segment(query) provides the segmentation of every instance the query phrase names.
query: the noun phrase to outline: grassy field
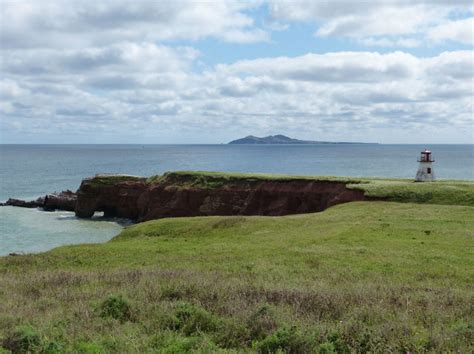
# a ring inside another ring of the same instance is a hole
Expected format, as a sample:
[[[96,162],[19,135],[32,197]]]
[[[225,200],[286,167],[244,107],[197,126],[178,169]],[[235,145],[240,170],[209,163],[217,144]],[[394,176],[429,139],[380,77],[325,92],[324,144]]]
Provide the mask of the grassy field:
[[[435,205],[387,202],[356,202],[336,206],[320,213],[280,217],[210,217],[163,219],[127,227],[117,238],[105,244],[61,247],[42,254],[0,258],[0,344],[7,350],[51,353],[68,352],[96,353],[107,352],[158,352],[162,353],[203,352],[251,352],[272,353],[280,350],[289,353],[462,351],[466,353],[474,351],[474,286],[474,208],[470,206]],[[395,189],[386,179],[369,187],[369,193],[380,193]],[[426,188],[417,183],[415,188]]]
[[[470,181],[454,181],[446,180],[433,183],[418,183],[411,180],[369,179],[371,180],[362,180],[358,183],[348,185],[349,187],[364,190],[365,196],[377,199],[383,199],[391,201],[451,205],[459,205],[474,206],[474,182]]]

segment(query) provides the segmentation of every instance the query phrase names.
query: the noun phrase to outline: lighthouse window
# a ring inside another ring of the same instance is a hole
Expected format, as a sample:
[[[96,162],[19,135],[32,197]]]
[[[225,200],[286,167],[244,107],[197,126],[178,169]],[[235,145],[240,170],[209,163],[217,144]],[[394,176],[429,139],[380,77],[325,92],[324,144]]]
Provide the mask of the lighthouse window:
[[[431,168],[427,168],[427,173],[430,174],[431,174]]]

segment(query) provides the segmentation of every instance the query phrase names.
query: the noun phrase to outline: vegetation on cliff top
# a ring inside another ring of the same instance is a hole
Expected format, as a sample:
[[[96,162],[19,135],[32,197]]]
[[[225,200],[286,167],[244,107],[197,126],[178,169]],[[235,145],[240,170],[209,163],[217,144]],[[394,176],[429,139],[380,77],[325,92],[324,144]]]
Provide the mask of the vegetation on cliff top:
[[[146,178],[138,176],[129,175],[121,174],[99,174],[92,178],[86,179],[91,186],[95,188],[102,186],[113,185],[124,182],[133,182],[146,181]]]
[[[286,182],[297,181],[308,181],[339,182],[346,183],[348,188],[364,190],[366,196],[373,199],[380,199],[390,201],[437,204],[474,206],[474,181],[460,181],[442,180],[431,183],[418,183],[408,179],[359,178],[350,177],[318,176],[300,176],[265,174],[224,173],[218,172],[179,171],[166,173],[160,176],[153,176],[148,179],[148,183],[168,183],[187,188],[193,187],[206,188],[219,188],[227,185],[231,186],[236,184],[270,181]]]
[[[428,183],[424,183],[414,182],[410,180],[382,179],[362,179],[358,184],[348,184],[349,188],[359,189],[363,190],[366,197],[390,201],[448,205],[457,205],[474,206],[474,181],[466,181],[444,180]]]
[[[212,189],[227,186],[231,187],[237,185],[258,182],[281,182],[304,181],[323,181],[351,183],[358,183],[359,179],[342,177],[318,176],[296,176],[276,174],[244,173],[229,173],[201,171],[176,171],[172,172],[168,172],[164,174],[150,177],[147,181],[150,183],[163,183],[172,184],[183,187],[208,188]]]
[[[463,206],[421,205],[384,202],[356,202],[337,206],[320,213],[279,217],[208,217],[164,219],[127,227],[112,243],[62,247],[42,254],[0,258],[0,345],[9,350],[42,352],[152,352],[179,353],[188,351],[205,352],[318,352],[459,351],[472,353],[474,336],[472,280],[474,276],[473,240],[474,234],[474,208]]]

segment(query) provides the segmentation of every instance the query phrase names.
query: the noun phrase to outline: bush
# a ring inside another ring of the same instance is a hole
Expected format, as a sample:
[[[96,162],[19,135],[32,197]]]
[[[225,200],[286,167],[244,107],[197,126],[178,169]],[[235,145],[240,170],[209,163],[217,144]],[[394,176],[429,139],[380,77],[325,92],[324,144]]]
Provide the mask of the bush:
[[[36,352],[40,350],[41,344],[41,340],[39,335],[33,327],[29,326],[20,326],[11,333],[3,340],[2,345],[5,349],[7,349],[15,353],[19,353]]]
[[[181,337],[177,337],[164,348],[159,352],[166,354],[178,354],[190,352],[200,352],[207,353],[216,352],[218,348],[216,346],[212,341],[207,338],[203,337],[189,337],[185,338]]]
[[[100,354],[104,353],[104,348],[100,345],[96,343],[88,342],[79,342],[76,346],[74,352],[73,350],[74,353],[95,354]]]
[[[343,339],[340,333],[338,332],[333,332],[328,338],[328,342],[332,343],[337,353],[350,353],[350,349],[349,348]]]
[[[168,286],[161,289],[161,299],[168,300],[181,300],[184,296],[184,292],[183,290],[176,287],[170,286]]]
[[[120,296],[116,296],[112,295],[107,298],[100,306],[100,316],[104,318],[110,317],[122,322],[132,320],[132,314],[131,307],[126,299],[124,299]]]
[[[45,345],[42,351],[43,354],[59,354],[64,352],[64,349],[62,344],[58,342],[54,341],[50,341]]]
[[[225,348],[238,348],[247,347],[251,342],[248,329],[246,328],[245,324],[240,323],[237,321],[232,319],[226,320],[219,326],[219,329],[214,336],[214,340],[220,347]]]
[[[264,305],[261,307],[248,318],[247,323],[247,327],[249,328],[250,336],[252,340],[262,340],[270,334],[277,328],[277,324],[272,311],[269,305]]]
[[[298,332],[294,326],[290,328],[283,328],[278,330],[271,335],[267,337],[257,345],[258,351],[262,353],[274,353],[280,351],[287,353],[307,353],[312,351],[313,344],[311,340]]]
[[[216,330],[218,326],[218,320],[211,314],[205,310],[201,308],[191,304],[187,303],[182,303],[178,305],[178,306],[176,311],[174,315],[175,318],[173,323],[174,329],[180,330],[186,335],[191,335],[198,332],[211,332]]]
[[[329,342],[325,342],[325,343],[320,344],[319,349],[319,354],[336,354],[337,352],[335,347],[333,343]]]

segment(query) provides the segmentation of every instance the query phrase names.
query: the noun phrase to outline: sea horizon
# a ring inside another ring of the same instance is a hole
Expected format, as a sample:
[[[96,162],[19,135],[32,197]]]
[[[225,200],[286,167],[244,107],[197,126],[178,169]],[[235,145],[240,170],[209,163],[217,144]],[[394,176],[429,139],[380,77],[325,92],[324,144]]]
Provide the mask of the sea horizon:
[[[135,145],[139,146],[156,145],[182,145],[186,146],[203,145],[232,145],[228,143],[0,143],[0,146],[16,145],[39,146],[49,146],[64,145],[68,146],[83,145]],[[474,143],[388,143],[366,142],[355,142],[346,141],[342,142],[337,142],[298,144],[236,144],[234,145],[255,146],[270,146],[274,145],[283,146],[291,146],[314,145],[344,145],[340,143],[347,143],[351,145],[406,145],[410,146],[415,145],[462,145],[474,145]]]

